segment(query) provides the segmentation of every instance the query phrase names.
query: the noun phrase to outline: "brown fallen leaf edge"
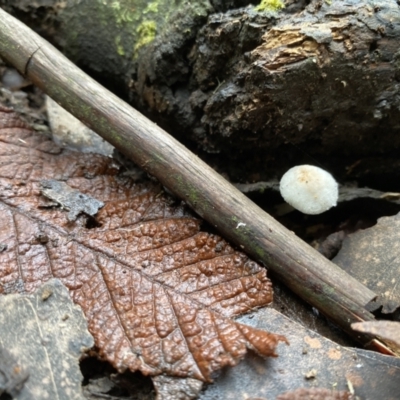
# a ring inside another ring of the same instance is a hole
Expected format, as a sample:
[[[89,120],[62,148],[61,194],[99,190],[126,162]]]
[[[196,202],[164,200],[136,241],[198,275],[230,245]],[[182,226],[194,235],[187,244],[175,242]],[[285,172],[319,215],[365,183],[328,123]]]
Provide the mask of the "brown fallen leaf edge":
[[[217,235],[200,231],[200,221],[162,191],[159,185],[149,182],[135,182],[128,178],[119,176],[119,168],[113,160],[94,154],[83,154],[61,149],[45,136],[35,133],[9,109],[0,106],[0,266],[0,293],[32,292],[48,279],[57,278],[68,288],[74,301],[82,307],[100,356],[121,371],[127,369],[154,376],[162,374],[180,377],[190,377],[210,382],[217,371],[226,366],[234,366],[250,348],[263,356],[276,356],[275,350],[278,342],[288,342],[284,337],[235,322],[231,318],[272,302],[272,286],[265,269],[234,249]],[[104,203],[94,219],[81,213],[76,220],[69,218],[68,211],[47,200],[42,194],[44,179],[63,182],[73,189]]]

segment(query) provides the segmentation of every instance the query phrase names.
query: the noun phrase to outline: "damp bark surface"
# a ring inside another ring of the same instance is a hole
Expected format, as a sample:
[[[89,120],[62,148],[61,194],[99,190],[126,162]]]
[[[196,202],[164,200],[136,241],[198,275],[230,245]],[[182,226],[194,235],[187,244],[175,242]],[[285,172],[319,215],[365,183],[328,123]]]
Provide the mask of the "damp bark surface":
[[[287,168],[300,163],[321,163],[341,180],[354,179],[382,190],[398,190],[400,185],[395,179],[400,168],[400,164],[395,155],[400,146],[399,127],[399,56],[397,45],[400,33],[400,12],[398,4],[392,0],[374,1],[312,1],[306,6],[303,2],[286,1],[286,8],[278,12],[259,12],[245,1],[217,2],[202,1],[157,2],[119,1],[112,7],[96,2],[68,0],[63,8],[55,1],[46,1],[50,23],[42,24],[43,34],[50,38],[73,60],[196,152],[220,171],[237,181],[258,181],[281,175]],[[24,12],[4,0],[0,4],[29,20],[26,4]]]

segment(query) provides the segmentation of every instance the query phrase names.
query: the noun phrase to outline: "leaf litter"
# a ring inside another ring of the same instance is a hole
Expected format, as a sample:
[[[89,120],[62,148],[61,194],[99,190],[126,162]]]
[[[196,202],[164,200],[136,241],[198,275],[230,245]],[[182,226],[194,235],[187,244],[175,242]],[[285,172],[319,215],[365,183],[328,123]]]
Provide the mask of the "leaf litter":
[[[34,293],[27,295],[14,294],[7,296],[0,296],[0,324],[1,328],[0,345],[0,396],[3,391],[17,400],[46,399],[71,400],[83,400],[82,385],[82,376],[79,366],[79,359],[85,351],[93,347],[93,339],[87,329],[87,323],[80,307],[73,303],[66,288],[59,280],[53,279],[39,287]]]
[[[41,182],[41,193],[50,199],[53,200],[64,208],[69,211],[68,218],[69,221],[75,221],[80,213],[85,213],[91,216],[95,216],[100,208],[104,207],[104,203],[98,201],[90,196],[85,195],[76,190],[71,189],[68,185],[63,182],[52,180],[45,180]]]
[[[400,250],[400,213],[392,217],[384,217],[379,219],[377,224],[370,228],[362,230],[350,235],[344,239],[341,249],[333,261],[351,275],[357,279],[370,289],[379,295],[375,307],[382,305],[382,313],[387,314],[395,312],[400,306],[400,293],[399,286],[400,264],[399,258]]]
[[[263,356],[275,356],[276,346],[284,337],[235,322],[233,317],[270,303],[272,299],[272,288],[265,269],[235,250],[220,237],[200,230],[201,221],[172,199],[155,182],[134,182],[129,178],[119,176],[118,166],[110,159],[96,154],[83,154],[61,149],[47,138],[32,131],[11,110],[0,107],[0,242],[4,248],[0,255],[0,293],[32,292],[49,279],[58,278],[69,290],[74,302],[82,307],[99,354],[120,371],[128,369],[153,376],[162,375],[211,381],[216,372],[225,366],[234,366],[250,348]],[[41,183],[44,179],[58,181],[104,204],[95,217],[80,214],[75,222],[62,207],[46,208]]]
[[[365,333],[369,333],[375,336],[381,337],[391,344],[392,348],[396,350],[400,356],[400,322],[396,321],[381,320],[379,321],[367,321],[354,323],[351,325],[352,329],[361,332]]]
[[[237,318],[239,322],[270,331],[284,331],[291,345],[280,348],[279,358],[262,359],[250,351],[236,368],[224,370],[206,390],[201,392],[198,400],[215,400],[260,399],[273,400],[285,395],[293,399],[320,399],[331,398],[336,399],[340,396],[353,395],[354,400],[376,399],[395,400],[399,399],[400,362],[399,358],[351,346],[342,346],[293,320],[270,307],[265,307]],[[314,378],[306,379],[311,371]]]

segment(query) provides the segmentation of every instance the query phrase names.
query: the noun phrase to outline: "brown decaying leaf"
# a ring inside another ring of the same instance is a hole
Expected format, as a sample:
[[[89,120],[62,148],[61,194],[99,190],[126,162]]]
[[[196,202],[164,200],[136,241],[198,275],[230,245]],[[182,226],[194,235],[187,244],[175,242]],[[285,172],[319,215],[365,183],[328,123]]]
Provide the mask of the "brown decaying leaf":
[[[154,183],[141,184],[118,176],[118,168],[111,160],[99,155],[75,153],[61,149],[48,139],[31,131],[9,110],[0,107],[0,244],[5,245],[0,255],[0,293],[31,292],[52,277],[59,278],[69,289],[73,298],[83,309],[100,354],[120,370],[128,368],[152,375],[164,374],[210,381],[214,372],[227,365],[235,365],[250,348],[265,356],[274,356],[276,344],[285,338],[237,323],[230,317],[270,303],[273,289],[264,269],[233,249],[220,237],[200,231],[200,222],[181,207],[174,206],[170,198]],[[45,179],[64,181],[70,186],[105,203],[95,222],[82,214],[76,221],[68,221],[66,210],[46,207],[46,200],[40,193],[40,181]]]

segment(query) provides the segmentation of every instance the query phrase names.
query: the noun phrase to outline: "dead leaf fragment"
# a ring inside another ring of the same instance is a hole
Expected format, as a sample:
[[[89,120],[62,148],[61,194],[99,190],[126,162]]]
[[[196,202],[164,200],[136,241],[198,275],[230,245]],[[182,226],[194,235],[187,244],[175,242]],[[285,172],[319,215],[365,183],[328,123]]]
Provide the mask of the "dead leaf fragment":
[[[350,235],[344,239],[342,247],[338,254],[333,260],[338,265],[360,281],[370,289],[379,294],[378,303],[383,305],[382,313],[393,313],[400,305],[400,292],[399,288],[400,266],[400,214],[395,215],[397,216],[380,218],[375,226]]]
[[[157,394],[157,399],[165,399],[188,400],[198,399],[197,398],[203,386],[203,382],[196,379],[190,378],[175,378],[163,375],[160,375],[153,378],[153,383],[155,387]]]
[[[97,214],[98,210],[104,206],[104,203],[97,200],[90,196],[85,195],[71,188],[66,183],[48,179],[40,182],[41,186],[41,193],[48,198],[55,201],[57,203],[63,208],[69,211],[68,216],[68,221],[75,221],[80,213],[84,213],[91,216]]]
[[[290,346],[281,346],[280,351],[280,357],[272,359],[262,359],[249,352],[243,361],[236,368],[224,370],[206,390],[201,392],[199,400],[213,400],[218,399],[231,400],[257,398],[275,399],[283,393],[294,391],[299,388],[306,386],[318,387],[331,389],[335,392],[350,392],[360,399],[375,399],[398,400],[400,373],[400,358],[388,356],[375,352],[347,346],[340,346],[328,339],[304,327],[270,307],[266,307],[237,318],[241,323],[270,331],[283,331],[290,342]],[[304,341],[304,337],[312,337],[319,340],[320,347],[313,347]],[[306,381],[304,375],[311,369],[317,370],[317,379]],[[328,357],[333,348],[340,353],[340,357]]]
[[[354,323],[351,325],[352,329],[360,332],[369,333],[375,336],[375,335],[394,343],[399,350],[400,348],[400,322],[383,320],[381,321],[370,321]]]
[[[228,365],[236,365],[249,348],[264,356],[274,356],[276,344],[285,337],[252,328],[234,321],[230,317],[270,303],[273,289],[264,269],[231,247],[220,237],[200,231],[200,221],[177,205],[154,183],[135,183],[131,179],[118,177],[118,169],[110,160],[98,155],[76,153],[61,149],[49,140],[29,130],[11,111],[0,112],[0,242],[8,246],[0,255],[0,292],[33,291],[43,282],[56,276],[68,287],[74,300],[83,309],[100,355],[112,363],[119,370],[129,369],[151,375],[166,375],[210,381],[215,372]],[[40,182],[49,179],[65,182],[68,186],[105,204],[98,212],[95,223],[83,215],[71,222],[65,210],[58,208],[44,208]]]
[[[105,141],[99,136],[48,96],[45,96],[47,114],[52,133],[53,141],[61,146],[87,153],[93,152],[102,154],[106,156],[111,156],[113,149],[112,145]]]
[[[59,280],[51,280],[42,286],[34,293],[30,295],[9,295],[0,297],[0,347],[5,348],[18,363],[14,368],[13,373],[19,372],[19,387],[15,388],[10,379],[5,390],[17,400],[46,399],[73,400],[84,399],[81,388],[82,377],[79,367],[79,359],[85,351],[93,346],[93,339],[87,330],[87,323],[80,308],[72,303],[68,291]]]
[[[15,398],[23,387],[24,384],[29,377],[29,373],[25,370],[15,358],[7,349],[0,346],[0,396],[6,393],[11,396]]]

